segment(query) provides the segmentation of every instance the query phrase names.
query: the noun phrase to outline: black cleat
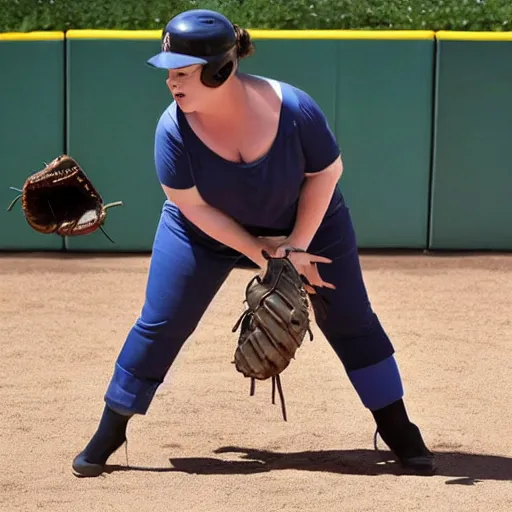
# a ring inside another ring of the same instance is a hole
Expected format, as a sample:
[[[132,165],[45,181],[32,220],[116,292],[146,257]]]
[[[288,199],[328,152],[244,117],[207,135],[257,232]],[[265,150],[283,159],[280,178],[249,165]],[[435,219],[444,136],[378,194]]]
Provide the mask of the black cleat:
[[[391,434],[384,435],[377,429],[374,439],[375,450],[377,448],[377,434],[380,434],[383,440],[396,456],[399,463],[404,469],[427,475],[434,475],[437,471],[437,467],[434,454],[427,448],[422,438],[419,428],[414,423],[409,423],[407,427]]]

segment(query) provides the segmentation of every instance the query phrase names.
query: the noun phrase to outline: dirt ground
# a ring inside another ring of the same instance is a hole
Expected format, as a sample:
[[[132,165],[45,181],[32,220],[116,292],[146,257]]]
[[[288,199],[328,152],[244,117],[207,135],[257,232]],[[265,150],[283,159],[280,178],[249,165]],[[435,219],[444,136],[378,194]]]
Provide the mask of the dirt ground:
[[[72,474],[71,461],[95,430],[115,358],[142,306],[149,256],[15,255],[0,256],[0,455],[0,511],[11,512],[48,510],[53,512],[162,511],[198,512],[355,511],[397,512],[402,511],[511,511],[512,503],[512,255],[362,255],[363,270],[373,305],[394,343],[406,390],[406,401],[412,419],[421,426],[427,443],[438,453],[440,471],[435,477],[402,475],[393,464],[385,464],[373,447],[374,424],[368,411],[363,408],[333,352],[315,326],[315,341],[306,342],[282,377],[289,420],[283,423],[279,405],[271,405],[270,382],[257,384],[255,396],[249,397],[249,382],[234,370],[231,360],[237,336],[229,330],[242,311],[242,290],[253,271],[233,271],[168,375],[147,416],[134,418],[129,426],[128,463],[124,447],[111,457],[109,470],[97,479],[80,479]]]

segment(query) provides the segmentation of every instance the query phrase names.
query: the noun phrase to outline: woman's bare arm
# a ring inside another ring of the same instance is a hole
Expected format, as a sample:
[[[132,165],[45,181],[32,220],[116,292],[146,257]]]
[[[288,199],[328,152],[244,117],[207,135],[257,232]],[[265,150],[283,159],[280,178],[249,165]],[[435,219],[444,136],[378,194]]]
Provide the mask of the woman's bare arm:
[[[177,205],[186,218],[211,237],[245,255],[261,268],[265,268],[266,262],[260,251],[267,248],[265,242],[258,238],[253,236],[232,218],[215,208],[207,204],[200,195],[196,187],[185,189],[174,189],[161,185],[168,199]]]
[[[319,172],[306,175],[306,180],[302,188],[298,208],[297,216],[294,228],[287,241],[291,245],[302,249],[307,250],[321,223],[326,212],[334,190],[343,172],[343,164],[340,156],[335,161],[323,170]]]

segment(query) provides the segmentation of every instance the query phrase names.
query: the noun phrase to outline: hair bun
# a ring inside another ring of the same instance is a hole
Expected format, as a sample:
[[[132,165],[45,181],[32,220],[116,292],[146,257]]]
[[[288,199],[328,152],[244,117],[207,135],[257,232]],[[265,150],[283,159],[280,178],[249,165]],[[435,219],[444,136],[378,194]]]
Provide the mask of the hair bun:
[[[249,32],[245,29],[240,27],[236,24],[233,24],[236,34],[237,38],[238,50],[238,58],[242,59],[254,53],[255,49],[254,45],[251,39]]]

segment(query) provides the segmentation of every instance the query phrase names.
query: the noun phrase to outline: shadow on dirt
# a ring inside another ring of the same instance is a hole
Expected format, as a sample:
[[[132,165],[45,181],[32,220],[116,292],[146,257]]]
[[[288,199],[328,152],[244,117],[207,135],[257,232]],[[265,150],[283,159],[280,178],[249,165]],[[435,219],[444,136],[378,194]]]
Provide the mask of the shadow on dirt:
[[[171,468],[149,468],[133,466],[107,466],[105,473],[119,471],[168,472],[179,472],[202,475],[241,475],[281,470],[293,470],[326,472],[342,474],[374,476],[387,474],[396,475],[411,475],[409,471],[404,470],[393,461],[392,455],[390,451],[357,450],[309,451],[285,453],[230,446],[215,450],[215,454],[238,454],[239,460],[202,457],[170,458]],[[512,481],[512,458],[491,455],[454,452],[436,452],[438,469],[436,475],[454,478],[444,483],[451,485],[473,485],[484,480]]]

